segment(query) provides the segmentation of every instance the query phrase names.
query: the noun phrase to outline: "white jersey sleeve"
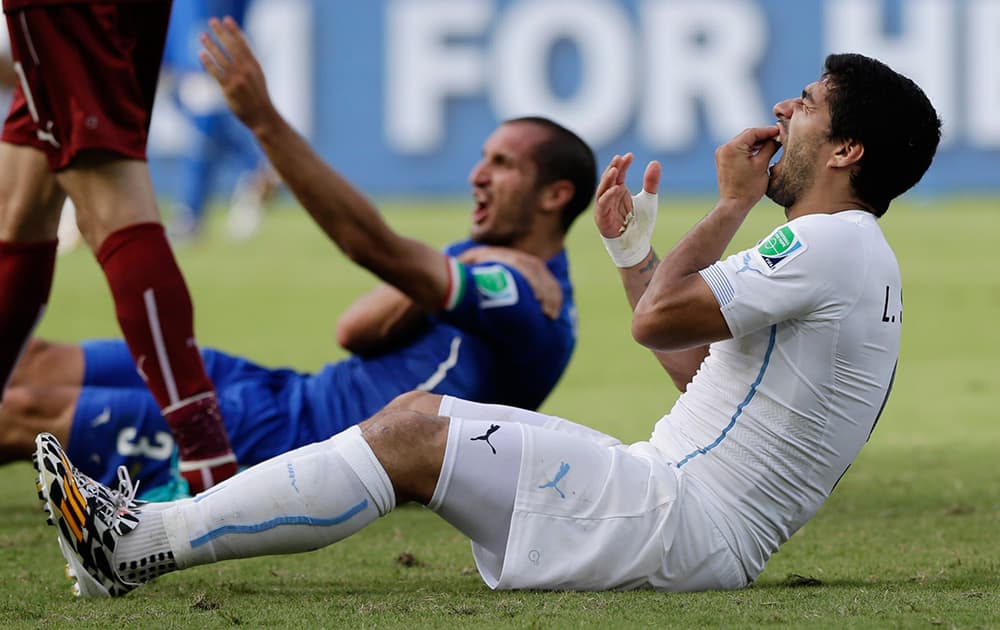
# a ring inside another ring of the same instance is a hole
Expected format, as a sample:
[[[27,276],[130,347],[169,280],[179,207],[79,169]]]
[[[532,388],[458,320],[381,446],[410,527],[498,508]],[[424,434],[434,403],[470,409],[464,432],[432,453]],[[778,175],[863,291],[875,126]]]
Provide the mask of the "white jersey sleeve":
[[[840,317],[844,309],[852,307],[862,287],[857,281],[857,274],[863,271],[863,257],[843,246],[845,240],[832,233],[845,229],[843,222],[831,219],[830,215],[808,215],[779,227],[754,247],[737,253],[704,269],[701,274],[712,290],[734,338],[738,338],[780,322],[806,315],[835,318]]]

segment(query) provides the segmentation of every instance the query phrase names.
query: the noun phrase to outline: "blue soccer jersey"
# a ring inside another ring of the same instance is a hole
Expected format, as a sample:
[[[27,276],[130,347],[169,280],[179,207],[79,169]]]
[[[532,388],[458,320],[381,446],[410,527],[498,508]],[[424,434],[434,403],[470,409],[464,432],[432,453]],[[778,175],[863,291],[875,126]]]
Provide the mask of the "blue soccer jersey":
[[[315,374],[261,367],[245,359],[209,349],[203,351],[206,367],[216,387],[225,424],[240,464],[251,465],[291,449],[326,438],[373,415],[396,396],[415,389],[485,402],[536,409],[556,384],[569,361],[576,340],[576,314],[565,251],[546,262],[563,290],[563,307],[557,320],[546,317],[523,275],[506,265],[490,262],[466,265],[453,258],[477,244],[466,240],[447,248],[454,286],[445,309],[436,316],[428,316],[420,329],[398,347],[376,355],[356,356],[328,365]],[[173,441],[157,406],[137,376],[124,341],[85,343],[86,379],[77,404],[68,453],[84,472],[106,483],[112,482],[118,465],[126,465],[147,491],[173,482]]]

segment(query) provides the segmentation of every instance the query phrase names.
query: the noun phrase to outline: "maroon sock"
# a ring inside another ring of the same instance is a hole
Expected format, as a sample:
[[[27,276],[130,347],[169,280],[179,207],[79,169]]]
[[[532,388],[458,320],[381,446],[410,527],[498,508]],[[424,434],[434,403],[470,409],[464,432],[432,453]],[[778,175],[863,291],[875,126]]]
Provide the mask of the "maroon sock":
[[[50,293],[54,271],[57,241],[49,241],[29,243],[17,243],[0,241],[0,339],[0,387],[4,389],[29,337],[40,319]]]
[[[100,246],[97,256],[108,280],[115,303],[118,321],[139,371],[160,407],[166,408],[199,394],[214,391],[194,339],[192,302],[185,282],[168,242],[162,224],[149,222],[132,225],[110,234]]]

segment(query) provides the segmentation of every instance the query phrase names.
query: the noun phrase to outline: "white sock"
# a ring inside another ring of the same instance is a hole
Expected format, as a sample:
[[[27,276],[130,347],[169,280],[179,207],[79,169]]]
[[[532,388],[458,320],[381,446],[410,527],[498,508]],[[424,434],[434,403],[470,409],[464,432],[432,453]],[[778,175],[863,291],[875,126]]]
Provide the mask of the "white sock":
[[[191,499],[172,504],[162,515],[165,532],[178,567],[182,568],[229,559],[309,551],[334,543],[354,533],[395,507],[395,494],[387,474],[362,436],[359,427],[355,426],[327,440],[294,450],[257,465]]]
[[[136,530],[120,539],[114,555],[114,565],[122,579],[130,583],[141,583],[149,581],[159,576],[177,569],[177,565],[164,528],[162,514],[170,505],[162,503],[151,503],[142,507],[140,513],[140,522]]]

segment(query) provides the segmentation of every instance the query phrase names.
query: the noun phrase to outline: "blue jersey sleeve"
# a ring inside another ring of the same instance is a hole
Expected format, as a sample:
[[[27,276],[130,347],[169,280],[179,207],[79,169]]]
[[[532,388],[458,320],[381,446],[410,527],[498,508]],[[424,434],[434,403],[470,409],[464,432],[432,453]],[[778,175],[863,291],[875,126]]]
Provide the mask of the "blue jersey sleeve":
[[[442,320],[470,333],[487,338],[502,338],[511,341],[511,335],[516,335],[522,343],[531,344],[531,338],[546,334],[553,322],[542,311],[531,287],[518,271],[497,262],[487,262],[470,265],[462,264],[453,258],[449,260],[451,273],[451,286],[443,309],[439,316]]]
[[[454,245],[446,250],[450,273],[450,286],[442,309],[436,317],[438,321],[452,326],[484,342],[491,350],[491,367],[497,375],[495,401],[530,409],[537,408],[555,385],[569,361],[576,340],[576,314],[565,254],[562,252],[548,261],[547,265],[562,287],[564,300],[562,310],[557,319],[552,319],[544,314],[531,286],[517,270],[496,261],[462,265],[455,257],[474,244],[467,242]]]

